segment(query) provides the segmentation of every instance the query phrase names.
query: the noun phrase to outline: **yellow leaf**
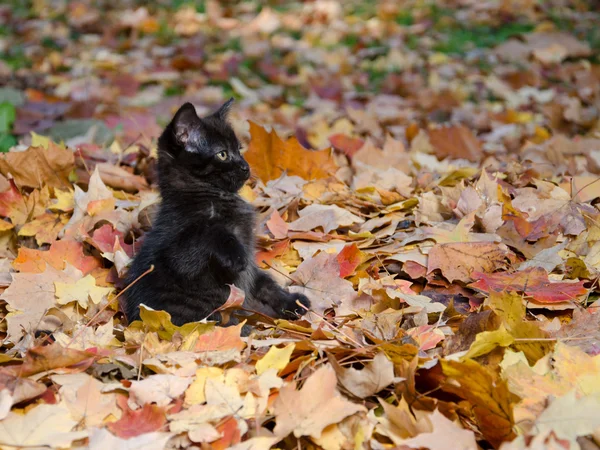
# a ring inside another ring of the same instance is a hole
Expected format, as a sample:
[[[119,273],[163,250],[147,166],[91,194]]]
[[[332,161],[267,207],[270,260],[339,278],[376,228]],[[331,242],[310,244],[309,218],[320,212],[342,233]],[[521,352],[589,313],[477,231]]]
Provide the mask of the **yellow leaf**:
[[[99,304],[103,297],[113,291],[113,288],[102,287],[96,286],[96,280],[92,275],[88,275],[71,284],[60,282],[55,282],[55,295],[59,304],[64,305],[74,301],[77,301],[81,307],[86,308],[88,307],[88,299],[92,301],[95,304]]]
[[[55,189],[54,194],[56,198],[53,202],[48,208],[53,211],[72,211],[74,207],[74,195],[73,191],[69,190],[65,190]]]
[[[505,381],[500,378],[493,372],[472,360],[467,360],[463,362],[441,360],[443,373],[448,379],[441,389],[454,394],[470,402],[471,411],[473,412],[482,434],[494,448],[498,448],[500,443],[512,440],[515,435],[513,429],[514,423],[513,410],[515,398],[510,392]]]
[[[58,235],[68,221],[68,219],[65,215],[61,215],[50,213],[46,213],[37,217],[32,221],[26,224],[19,230],[18,235],[21,236],[35,236],[38,245],[49,244],[53,243],[57,239]]]
[[[188,406],[196,404],[201,404],[206,402],[206,398],[205,391],[206,383],[209,378],[217,378],[223,376],[224,370],[216,367],[203,367],[196,370],[195,379],[185,392],[185,405]]]
[[[289,364],[290,358],[295,348],[295,343],[291,343],[281,349],[277,348],[276,346],[272,346],[262,359],[257,362],[256,367],[257,374],[260,375],[269,369],[273,368],[277,369],[278,372],[283,369]]]
[[[503,347],[507,347],[514,342],[514,338],[506,329],[502,324],[499,329],[492,331],[486,331],[478,333],[475,340],[471,345],[469,350],[463,359],[468,359],[477,357],[486,354],[490,352],[499,346]]]
[[[181,326],[177,326],[172,323],[170,314],[164,311],[160,311],[154,310],[142,304],[140,307],[140,317],[142,320],[135,321],[130,324],[128,328],[135,330],[146,330],[157,333],[160,338],[166,340],[171,340],[173,336],[176,332],[185,338],[196,331],[202,334],[212,331],[214,328],[214,323],[205,323],[193,322],[187,323]]]
[[[43,136],[31,131],[31,147],[41,147],[47,150],[51,141],[49,137]]]

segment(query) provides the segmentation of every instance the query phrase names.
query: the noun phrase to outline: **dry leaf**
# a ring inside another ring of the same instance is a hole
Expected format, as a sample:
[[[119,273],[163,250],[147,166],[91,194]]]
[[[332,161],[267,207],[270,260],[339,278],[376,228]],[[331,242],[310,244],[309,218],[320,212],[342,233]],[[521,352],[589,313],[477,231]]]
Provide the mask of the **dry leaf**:
[[[289,384],[280,389],[279,395],[273,406],[276,422],[274,432],[276,436],[284,437],[293,432],[295,437],[308,436],[319,438],[326,427],[339,422],[346,417],[366,410],[363,406],[351,403],[344,399],[338,392],[336,387],[337,381],[333,367],[325,365],[312,374],[306,381],[300,390],[295,389],[295,383]]]
[[[329,150],[312,151],[304,148],[299,144],[296,138],[292,137],[285,141],[280,138],[273,129],[269,133],[262,127],[250,121],[251,142],[248,149],[244,156],[257,176],[265,182],[279,178],[284,171],[289,175],[296,175],[308,180],[325,178],[333,174],[337,168]]]

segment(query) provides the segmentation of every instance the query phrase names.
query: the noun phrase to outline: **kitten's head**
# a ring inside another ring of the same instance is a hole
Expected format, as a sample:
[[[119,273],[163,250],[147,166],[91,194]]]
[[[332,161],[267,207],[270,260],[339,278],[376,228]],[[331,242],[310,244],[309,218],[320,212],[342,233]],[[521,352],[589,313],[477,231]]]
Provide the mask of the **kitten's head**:
[[[158,140],[159,159],[159,179],[161,190],[193,190],[209,184],[229,192],[237,192],[250,176],[249,165],[240,153],[240,144],[227,120],[227,116],[234,98],[232,98],[213,114],[202,118],[197,116],[194,106],[190,103],[184,104],[177,112]]]

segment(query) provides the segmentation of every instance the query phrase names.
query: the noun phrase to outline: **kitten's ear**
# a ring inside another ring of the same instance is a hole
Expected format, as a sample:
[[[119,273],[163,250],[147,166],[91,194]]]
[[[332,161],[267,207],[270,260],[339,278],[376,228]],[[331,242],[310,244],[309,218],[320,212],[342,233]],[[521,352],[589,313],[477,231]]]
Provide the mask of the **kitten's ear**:
[[[201,119],[197,116],[195,108],[192,104],[188,102],[181,106],[172,120],[171,125],[176,138],[178,142],[184,146],[187,142],[191,131],[201,126]]]
[[[213,114],[218,117],[222,120],[225,121],[227,118],[234,101],[234,98],[232,97],[219,108],[220,109]]]

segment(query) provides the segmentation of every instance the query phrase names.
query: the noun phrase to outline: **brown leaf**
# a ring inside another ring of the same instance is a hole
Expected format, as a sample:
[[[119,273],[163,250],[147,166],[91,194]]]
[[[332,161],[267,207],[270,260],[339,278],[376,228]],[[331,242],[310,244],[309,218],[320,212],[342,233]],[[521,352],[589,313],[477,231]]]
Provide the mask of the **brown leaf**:
[[[502,442],[507,442],[513,439],[515,435],[513,429],[514,424],[513,413],[513,407],[515,399],[508,389],[506,382],[495,375],[488,369],[471,360],[463,362],[441,360],[443,371],[447,378],[447,382],[443,385],[442,389],[458,396],[470,402],[480,430],[484,437],[497,449]]]
[[[365,364],[364,368],[359,370],[352,367],[348,368],[342,367],[333,356],[328,358],[337,375],[339,384],[356,397],[364,399],[381,391],[394,382],[394,364],[386,357],[384,353],[378,353],[371,362]]]
[[[3,153],[0,157],[0,172],[4,175],[11,174],[18,186],[38,188],[44,185],[61,188],[70,187],[69,175],[74,168],[74,155],[72,151],[51,142],[49,142],[47,150],[43,147],[31,147],[23,152],[17,152]]]
[[[85,371],[99,356],[98,354],[86,351],[82,351],[63,347],[56,342],[50,345],[35,347],[29,350],[26,355],[23,364],[18,366],[13,366],[6,368],[7,372],[13,373],[20,376],[25,377],[42,372],[53,371],[60,373],[75,373]]]
[[[325,365],[311,375],[300,390],[296,390],[296,383],[293,382],[281,388],[273,407],[276,420],[275,435],[284,437],[293,432],[295,437],[308,436],[319,438],[327,426],[338,423],[343,419],[358,412],[367,412],[363,406],[349,402],[340,395],[336,387],[337,381],[335,373],[331,366]]]
[[[340,277],[340,266],[336,255],[322,252],[316,256],[303,262],[294,273],[293,277],[299,285],[290,286],[290,291],[303,293],[311,300],[311,310],[321,313],[333,306],[337,306],[345,302],[350,302],[358,295],[352,286],[352,283]]]
[[[250,165],[253,172],[264,182],[279,178],[284,171],[289,175],[296,175],[307,180],[326,178],[334,173],[337,168],[329,150],[312,151],[303,148],[294,136],[284,141],[272,129],[269,133],[262,127],[250,121],[251,140],[247,151],[244,156]]]
[[[460,242],[456,243],[437,244],[429,251],[427,274],[431,273],[434,269],[439,269],[446,278],[451,282],[458,280],[464,282],[474,281],[473,272],[480,272],[489,273],[505,266],[509,252],[507,248],[504,244],[498,244],[490,242]]]
[[[484,155],[480,143],[471,130],[462,125],[434,129],[429,131],[429,139],[431,144],[435,150],[436,155],[439,159],[443,159],[447,157],[467,159],[473,162],[477,162],[481,160]]]

